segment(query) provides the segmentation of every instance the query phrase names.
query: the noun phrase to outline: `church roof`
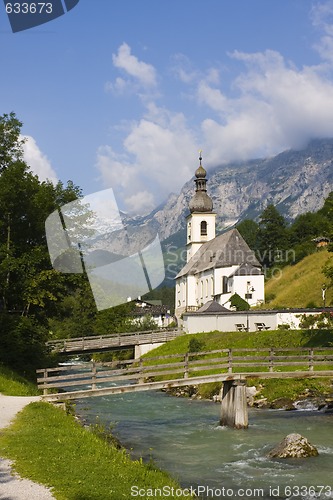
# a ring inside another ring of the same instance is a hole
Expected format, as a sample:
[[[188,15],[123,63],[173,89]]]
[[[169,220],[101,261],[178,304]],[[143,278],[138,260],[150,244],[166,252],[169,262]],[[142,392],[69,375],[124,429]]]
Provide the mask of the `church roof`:
[[[245,262],[235,271],[232,276],[236,276],[253,275],[261,275],[262,271],[261,267],[256,266],[251,263]]]
[[[176,278],[188,275],[194,275],[203,271],[215,268],[228,267],[234,265],[238,265],[249,264],[253,267],[262,268],[254,253],[249,247],[237,229],[232,229],[203,244],[178,274]]]
[[[217,302],[213,300],[211,300],[207,302],[195,312],[200,313],[209,313],[226,312],[230,312],[230,310],[224,307]]]

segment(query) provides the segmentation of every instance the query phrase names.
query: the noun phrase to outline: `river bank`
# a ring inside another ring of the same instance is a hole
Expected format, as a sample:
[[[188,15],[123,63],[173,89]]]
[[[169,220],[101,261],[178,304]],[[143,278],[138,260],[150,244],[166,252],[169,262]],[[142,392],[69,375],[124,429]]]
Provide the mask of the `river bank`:
[[[14,462],[0,457],[0,481],[1,485],[0,498],[7,498],[13,500],[24,500],[28,499],[41,500],[50,500],[54,498],[50,490],[42,485],[21,477],[13,473],[14,467]],[[9,426],[19,411],[32,402],[38,401],[40,397],[9,396],[0,394],[0,429],[1,431]]]
[[[263,380],[263,382],[256,385],[248,385],[246,389],[248,407],[268,409],[292,410],[303,409],[322,410],[333,411],[333,380],[329,381],[322,380],[322,384],[315,383],[307,378],[306,382],[290,379],[286,385],[289,390],[275,398],[275,394],[272,390],[269,397],[263,396],[264,384],[268,382]],[[196,400],[205,400],[220,404],[222,391],[219,387],[223,384],[206,384],[206,388],[200,390],[200,386],[185,386],[161,390],[173,397],[189,398]],[[291,386],[295,383],[300,389],[296,392]],[[310,387],[305,387],[307,380]],[[276,379],[273,383],[279,383]]]
[[[81,426],[73,416],[49,403],[41,402],[33,402],[24,408],[16,417],[14,421],[0,436],[0,455],[15,462],[15,470],[23,477],[45,485],[52,489],[53,496],[60,500],[118,500],[122,498],[131,498],[131,492],[134,487],[145,493],[139,498],[150,499],[149,488],[160,489],[166,488],[177,493],[169,495],[169,498],[189,498],[183,494],[179,485],[169,474],[150,464],[144,464],[141,458],[132,459],[126,451],[103,437],[95,426],[89,431]],[[18,500],[30,500],[30,497],[22,496]],[[34,499],[43,498],[36,495]]]

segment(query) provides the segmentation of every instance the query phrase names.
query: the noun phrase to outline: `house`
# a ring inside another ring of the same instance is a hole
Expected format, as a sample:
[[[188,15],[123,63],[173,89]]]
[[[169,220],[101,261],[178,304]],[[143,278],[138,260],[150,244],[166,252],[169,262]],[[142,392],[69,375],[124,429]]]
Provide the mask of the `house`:
[[[327,247],[330,242],[331,242],[330,238],[323,236],[318,237],[311,240],[316,244],[316,248]]]
[[[135,306],[131,314],[135,321],[139,321],[145,319],[151,319],[159,327],[168,327],[172,323],[173,319],[167,306],[163,305],[161,300],[147,300],[143,301],[140,297],[134,301]]]
[[[249,247],[236,228],[232,229],[216,237],[215,229],[216,215],[213,211],[213,202],[207,193],[206,182],[206,172],[202,165],[202,159],[200,155],[200,164],[195,173],[195,192],[189,204],[190,213],[187,217],[187,262],[183,268],[176,277],[175,312],[178,320],[185,311],[195,311],[208,302],[213,300],[222,306],[230,309],[230,297],[236,293],[248,302],[250,306],[256,305],[264,302],[264,277],[262,268],[254,253]]]

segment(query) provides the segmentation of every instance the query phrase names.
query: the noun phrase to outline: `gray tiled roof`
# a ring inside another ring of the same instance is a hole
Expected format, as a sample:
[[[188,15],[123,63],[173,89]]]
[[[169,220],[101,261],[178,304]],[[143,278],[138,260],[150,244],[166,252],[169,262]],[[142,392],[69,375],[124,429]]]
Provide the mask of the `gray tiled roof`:
[[[210,300],[201,307],[195,312],[200,313],[207,313],[226,312],[230,312],[230,310],[224,307],[217,302],[213,300]]]
[[[251,266],[262,268],[254,253],[249,247],[238,231],[237,229],[233,229],[203,244],[190,260],[177,275],[176,278],[186,275],[193,275],[206,270],[214,268],[228,267],[234,265],[251,264]]]

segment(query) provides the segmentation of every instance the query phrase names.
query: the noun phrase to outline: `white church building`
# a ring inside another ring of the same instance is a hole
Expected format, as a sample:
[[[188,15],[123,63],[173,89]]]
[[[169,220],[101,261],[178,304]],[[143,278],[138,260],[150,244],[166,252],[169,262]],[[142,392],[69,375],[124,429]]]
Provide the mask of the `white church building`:
[[[264,302],[264,277],[262,268],[255,255],[240,234],[237,229],[232,229],[218,236],[215,235],[215,223],[216,215],[213,211],[213,203],[207,193],[206,184],[206,172],[201,163],[202,159],[200,155],[200,164],[195,173],[195,181],[196,187],[194,195],[190,201],[189,206],[190,213],[187,217],[187,263],[176,277],[175,308],[176,317],[180,318],[183,313],[197,311],[208,302],[213,301],[228,309],[230,308],[230,297],[236,293],[252,306]]]

